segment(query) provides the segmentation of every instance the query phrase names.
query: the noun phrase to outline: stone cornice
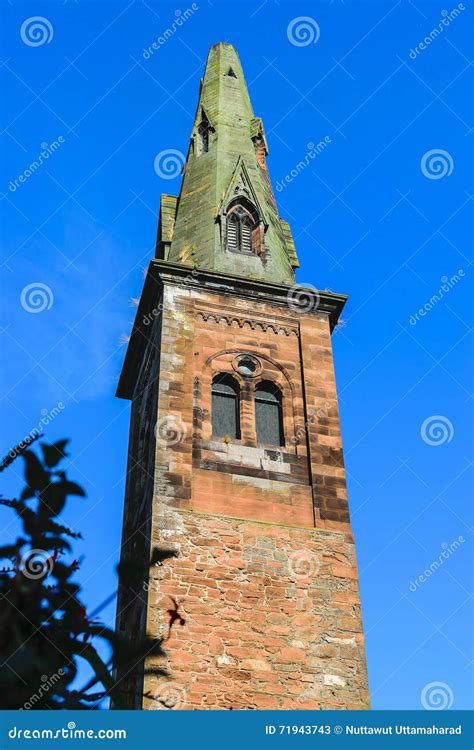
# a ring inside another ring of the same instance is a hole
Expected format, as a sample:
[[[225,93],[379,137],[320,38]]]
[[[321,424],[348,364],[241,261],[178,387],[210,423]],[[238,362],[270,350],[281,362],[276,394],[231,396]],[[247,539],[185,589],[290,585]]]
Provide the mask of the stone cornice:
[[[348,297],[325,291],[314,290],[317,300],[317,307],[313,309],[297,311],[288,302],[304,287],[276,284],[212,271],[197,269],[190,265],[170,263],[162,260],[154,259],[150,263],[129,343],[117,390],[117,397],[132,399],[139,365],[152,331],[152,321],[156,317],[163,286],[167,284],[226,295],[232,298],[247,299],[280,306],[288,319],[292,312],[294,321],[291,328],[298,329],[298,320],[304,317],[322,314],[328,316],[332,332]]]
[[[287,336],[294,335],[298,336],[298,325],[289,325],[283,322],[252,318],[233,313],[223,313],[212,310],[203,310],[197,309],[195,313],[196,318],[206,322],[217,324],[224,322],[229,326],[236,324],[240,328],[244,328],[246,325],[252,330],[260,329],[265,332],[269,330],[277,334],[283,334]]]

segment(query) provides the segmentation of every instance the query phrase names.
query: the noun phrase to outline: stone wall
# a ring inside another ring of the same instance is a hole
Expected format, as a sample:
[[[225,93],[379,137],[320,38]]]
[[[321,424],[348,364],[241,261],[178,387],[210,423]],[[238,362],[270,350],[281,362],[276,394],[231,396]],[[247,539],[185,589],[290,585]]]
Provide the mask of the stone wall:
[[[291,527],[164,509],[157,521],[156,535],[179,550],[179,558],[153,572],[149,592],[149,627],[153,633],[169,634],[167,610],[173,606],[170,596],[175,598],[186,621],[182,627],[176,623],[166,644],[171,680],[147,680],[147,692],[156,699],[147,698],[144,708],[160,707],[160,700],[172,707],[184,709],[360,709],[369,707],[359,596],[353,544],[342,531]]]
[[[170,680],[145,678],[145,708],[368,708],[369,702],[354,546],[350,525],[328,317],[315,311],[300,314],[287,305],[174,283],[164,283],[161,315],[154,323],[161,333],[153,496],[151,508],[151,544],[174,548],[179,555],[152,571],[148,587],[147,632],[168,638]],[[242,385],[242,439],[232,442],[212,439],[210,386],[215,372],[232,372]],[[274,379],[283,394],[285,444],[279,448],[257,445],[253,413],[253,388],[258,379]],[[239,378],[234,359],[245,352],[259,359],[259,370],[254,379]],[[176,621],[169,630],[169,611],[176,601],[185,624]],[[150,330],[150,340],[157,340],[157,333]]]

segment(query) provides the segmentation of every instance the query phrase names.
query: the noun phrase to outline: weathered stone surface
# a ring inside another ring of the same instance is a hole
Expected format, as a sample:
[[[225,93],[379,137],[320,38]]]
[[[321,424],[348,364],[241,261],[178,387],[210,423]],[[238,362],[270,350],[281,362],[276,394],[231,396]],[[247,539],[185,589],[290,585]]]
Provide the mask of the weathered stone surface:
[[[140,591],[119,587],[118,628],[136,634],[165,637],[170,680],[165,683],[138,670],[122,679],[132,708],[156,708],[163,698],[176,709],[342,709],[370,707],[354,543],[350,524],[330,332],[345,298],[321,292],[321,305],[305,312],[288,303],[287,294],[297,260],[288,227],[279,220],[265,164],[266,144],[263,126],[253,115],[238,58],[230,45],[217,45],[210,54],[197,117],[207,117],[212,127],[209,153],[190,152],[179,203],[170,196],[163,198],[157,252],[170,263],[152,262],[121,380],[120,395],[133,398],[123,535],[122,559],[147,560],[156,546],[177,552],[162,565],[152,567]],[[241,156],[268,221],[268,259],[225,255],[216,224],[216,211]],[[213,437],[211,385],[215,374],[230,373],[240,387],[240,439]],[[272,381],[282,392],[283,446],[257,445],[254,386],[262,380]],[[257,363],[254,376],[241,374],[235,362],[244,353]],[[177,601],[182,621],[170,621],[169,611]],[[258,280],[248,284],[235,277],[246,275]],[[189,278],[182,266],[192,262]],[[164,664],[151,657],[146,664]]]
[[[172,241],[164,247],[158,246],[158,256],[172,262],[189,263],[197,267],[290,284],[294,283],[294,267],[299,266],[289,224],[280,220],[269,179],[266,161],[267,148],[261,121],[254,117],[242,68],[236,51],[229,43],[218,43],[210,49],[201,89],[181,191],[175,217],[169,218],[172,196],[164,196],[163,230],[160,223],[159,237],[169,238],[171,223],[173,227]],[[218,219],[225,196],[230,197],[235,183],[244,169],[246,186],[255,196],[265,222],[265,256],[241,255],[237,263],[234,255],[222,252],[222,228]],[[208,124],[209,150],[202,154],[198,145],[199,127],[204,118]],[[227,75],[230,68],[235,72],[234,76]]]

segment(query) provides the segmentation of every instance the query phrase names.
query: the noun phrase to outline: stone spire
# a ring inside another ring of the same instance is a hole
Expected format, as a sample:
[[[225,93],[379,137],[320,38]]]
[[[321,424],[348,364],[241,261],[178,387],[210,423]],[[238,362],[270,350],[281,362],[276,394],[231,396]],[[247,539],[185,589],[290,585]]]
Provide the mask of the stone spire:
[[[254,116],[241,65],[236,51],[230,44],[221,42],[211,47],[202,83],[179,198],[162,195],[157,248],[157,257],[173,263],[192,265],[197,268],[287,285],[294,284],[294,271],[298,263],[289,225],[279,217],[266,165],[267,146],[262,120]],[[240,216],[250,216],[247,243],[242,245],[243,252],[235,252],[228,216],[241,204],[244,210]]]

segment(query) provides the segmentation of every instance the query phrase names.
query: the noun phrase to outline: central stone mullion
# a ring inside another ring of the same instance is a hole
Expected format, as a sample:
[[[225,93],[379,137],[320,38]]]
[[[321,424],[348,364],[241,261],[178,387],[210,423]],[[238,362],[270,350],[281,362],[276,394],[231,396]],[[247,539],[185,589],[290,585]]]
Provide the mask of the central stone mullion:
[[[242,444],[248,446],[256,446],[256,434],[254,414],[254,391],[252,383],[250,379],[245,379],[245,381],[241,391],[241,436]]]

